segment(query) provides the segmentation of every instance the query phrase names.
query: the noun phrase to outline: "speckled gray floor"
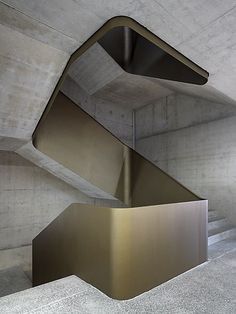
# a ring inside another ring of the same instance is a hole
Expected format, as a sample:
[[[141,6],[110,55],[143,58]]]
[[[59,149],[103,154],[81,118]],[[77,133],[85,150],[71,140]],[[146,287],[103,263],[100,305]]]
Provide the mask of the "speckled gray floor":
[[[126,301],[120,301],[112,300],[95,288],[76,277],[72,276],[44,285],[31,289],[26,290],[0,299],[0,313],[8,314],[21,313],[55,313],[59,314],[76,313],[108,314],[117,313],[175,313],[188,314],[193,313],[236,314],[236,240],[230,242],[224,241],[214,249],[210,247],[210,260],[194,269],[183,274],[133,299]]]
[[[227,239],[214,244],[208,247],[208,259],[210,260],[220,256],[226,253],[231,251],[232,250],[236,249],[236,237],[232,237],[234,238],[229,238]]]

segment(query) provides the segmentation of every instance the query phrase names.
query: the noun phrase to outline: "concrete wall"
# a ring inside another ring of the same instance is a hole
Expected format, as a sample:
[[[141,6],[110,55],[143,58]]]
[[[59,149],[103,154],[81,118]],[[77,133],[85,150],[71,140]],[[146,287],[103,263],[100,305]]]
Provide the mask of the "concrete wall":
[[[236,123],[235,108],[224,105],[210,103],[203,100],[181,95],[174,95],[155,104],[144,107],[136,112],[136,121],[137,137],[136,146],[137,150],[187,187],[200,196],[209,200],[209,208],[218,210],[228,217],[232,222],[236,224],[236,151]]]
[[[0,243],[0,249],[12,248],[30,244],[32,239],[52,220],[62,211],[73,202],[96,204],[96,205],[117,206],[117,203],[113,201],[91,199],[62,181],[56,178],[47,172],[31,163],[15,153],[0,151]]]
[[[50,46],[46,44],[20,32],[18,26],[20,25],[26,29],[32,28],[32,33],[34,26],[26,19],[19,19],[22,15],[0,3],[0,51],[1,80],[0,89],[1,98],[0,109],[1,113],[0,118],[0,150],[15,150],[31,138],[32,133],[43,111],[69,57],[69,53]],[[8,28],[10,21],[16,24],[14,29]],[[46,26],[44,29],[38,29],[38,32],[47,33],[48,29]],[[49,31],[53,37],[54,35]],[[9,13],[12,12],[13,16]]]
[[[133,127],[132,114],[132,110],[130,107],[129,109],[122,106],[118,103],[107,102],[97,97],[88,95],[73,79],[68,76],[64,83],[61,89],[63,93],[69,97],[73,101],[77,104],[84,110],[92,116],[107,129],[114,135],[120,139],[124,143],[132,148]]]
[[[232,105],[212,102],[204,99],[189,96],[181,94],[172,94],[157,101],[136,110],[136,140],[157,134],[172,131],[207,122],[231,116],[236,114],[236,106]]]
[[[236,28],[235,18],[236,14],[235,1],[204,1],[204,5],[192,5],[192,2],[176,2],[176,9],[173,10],[173,1],[166,1],[161,4],[152,0],[126,1],[96,1],[92,0],[82,1],[66,0],[39,1],[19,0],[5,0],[0,2],[0,43],[1,84],[0,88],[1,98],[0,108],[1,112],[0,123],[0,149],[14,150],[20,147],[22,143],[29,140],[36,125],[65,66],[72,52],[76,49],[110,18],[117,15],[124,15],[132,17],[198,64],[210,72],[210,80],[205,88],[194,90],[198,93],[204,92],[219,98],[219,90],[236,100],[235,80],[236,76],[235,58]],[[191,86],[189,92],[196,87]]]

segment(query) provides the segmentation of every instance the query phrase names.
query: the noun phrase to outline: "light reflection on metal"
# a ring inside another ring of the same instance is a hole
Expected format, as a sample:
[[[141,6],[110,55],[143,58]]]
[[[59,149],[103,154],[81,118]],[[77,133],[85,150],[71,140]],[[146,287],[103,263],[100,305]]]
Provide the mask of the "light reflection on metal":
[[[202,71],[197,72],[191,66],[192,62],[183,56],[177,51],[165,43],[165,47],[158,46],[148,39],[148,34],[146,38],[128,26],[111,28],[102,38],[98,40],[99,43],[114,60],[127,72],[133,74],[152,77],[161,79],[170,80],[201,85],[205,84],[207,82],[208,74],[207,72],[198,67]],[[181,56],[183,60],[179,60],[179,56]]]
[[[132,74],[198,84],[207,83],[208,73],[192,62],[166,43],[133,20],[126,17],[116,17],[110,20],[73,54],[51,98],[47,108],[34,133],[34,146],[39,150],[75,173],[83,174],[87,180],[125,202],[128,208],[98,208],[91,205],[73,204],[67,209],[33,240],[33,284],[36,285],[66,276],[75,274],[92,284],[111,297],[119,299],[127,299],[146,291],[207,260],[207,202],[198,197],[144,158],[121,143],[84,113],[62,94],[58,94],[69,67],[97,41],[123,69]],[[111,157],[115,151],[119,156]],[[89,145],[93,139],[96,145]],[[95,146],[99,152],[97,156]]]
[[[207,233],[206,229],[207,217],[207,201],[197,201],[184,203],[128,208],[109,208],[78,204],[72,204],[60,215],[42,232],[33,240],[33,286],[74,274],[96,287],[109,296],[115,299],[129,299],[154,287],[206,261],[207,257]]]

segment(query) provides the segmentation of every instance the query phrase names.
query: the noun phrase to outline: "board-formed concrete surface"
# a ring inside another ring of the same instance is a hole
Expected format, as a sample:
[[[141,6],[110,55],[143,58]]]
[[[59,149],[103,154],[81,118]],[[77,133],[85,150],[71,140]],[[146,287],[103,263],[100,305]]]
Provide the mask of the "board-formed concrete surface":
[[[5,314],[28,313],[56,314],[75,313],[108,314],[115,313],[119,314],[124,313],[158,313],[191,314],[195,313],[234,314],[236,309],[236,238],[213,245],[211,251],[211,256],[209,261],[133,299],[125,301],[112,300],[95,288],[75,276],[71,276],[46,284],[14,294],[4,297],[0,299],[0,312]]]
[[[216,210],[229,220],[232,224],[236,224],[236,199],[234,191],[236,166],[235,162],[236,118],[235,114],[226,118],[181,128],[161,133],[155,133],[142,138],[136,142],[136,147],[139,152],[173,177],[197,194],[209,201],[209,208]]]
[[[0,137],[9,138],[9,146],[5,142],[3,149],[17,149],[25,141],[30,140],[31,135],[72,52],[79,47],[100,27],[109,19],[117,15],[126,15],[135,19],[182,53],[205,69],[210,73],[209,83],[205,87],[194,92],[202,96],[207,88],[211,94],[223,93],[223,99],[235,103],[236,97],[235,83],[236,75],[236,56],[235,52],[236,34],[235,28],[236,6],[234,0],[222,1],[199,1],[179,2],[156,0],[135,0],[130,1],[122,0],[115,1],[93,0],[80,1],[68,0],[39,1],[23,0],[0,0],[0,26],[1,102]],[[186,87],[191,94],[192,86]],[[174,88],[178,89],[178,83]]]
[[[1,80],[0,89],[1,95],[0,112],[0,149],[17,151],[23,144],[30,142],[32,134],[41,116],[71,54],[78,48],[100,27],[109,19],[117,15],[124,15],[132,17],[151,31],[205,69],[210,73],[209,81],[206,86],[201,87],[173,82],[162,81],[160,86],[152,80],[146,81],[146,86],[153,92],[153,85],[157,84],[160,94],[175,91],[208,98],[215,101],[219,99],[222,104],[230,103],[236,105],[236,96],[234,84],[236,76],[235,59],[236,36],[235,25],[236,8],[235,1],[207,1],[189,2],[179,1],[177,5],[171,1],[153,0],[111,1],[97,0],[77,1],[71,0],[36,1],[24,0],[0,0],[0,50]],[[107,125],[110,130],[117,130],[130,145],[132,134],[132,125],[130,118],[128,123],[119,124],[108,118],[110,114],[108,109],[110,100],[104,106],[100,102],[106,100],[106,86],[103,91],[98,92],[101,112],[99,121]],[[122,83],[123,77],[110,83],[112,88]],[[138,85],[135,78],[133,97],[137,94]],[[133,103],[127,112],[127,116],[132,117]],[[108,81],[106,74],[103,78],[103,83]],[[48,167],[48,161],[44,160],[42,164]],[[88,78],[84,77],[84,82],[88,82]],[[94,82],[95,86],[103,87]]]
[[[0,271],[8,268],[12,268],[13,269],[18,266],[26,273],[30,280],[32,279],[32,273],[31,275],[32,265],[32,247],[33,246],[29,245],[27,246],[23,246],[16,248],[3,250],[2,248],[0,251]]]

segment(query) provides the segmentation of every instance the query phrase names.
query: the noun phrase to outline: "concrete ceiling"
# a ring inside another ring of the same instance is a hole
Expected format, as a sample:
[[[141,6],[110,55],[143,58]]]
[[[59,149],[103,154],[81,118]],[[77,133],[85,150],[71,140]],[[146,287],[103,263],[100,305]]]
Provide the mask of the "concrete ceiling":
[[[125,72],[97,42],[91,47],[71,65],[69,72],[69,76],[88,94],[100,99],[114,104],[119,105],[131,110],[136,109],[175,92],[188,95],[195,96],[219,103],[219,102],[227,104],[235,104],[235,101],[230,98],[213,87],[206,85],[202,86],[147,77],[146,76],[134,75]]]
[[[97,42],[96,44],[91,47],[77,60],[70,67],[68,74],[88,95],[93,95],[93,99],[97,99],[104,100],[105,102],[119,105],[131,110],[147,104],[162,97],[169,95],[174,92],[162,86],[158,82],[158,80],[154,81],[147,80],[147,78],[130,74],[124,71],[110,56]]]
[[[79,58],[72,64],[70,68],[68,73],[71,78],[78,84],[90,95],[94,94],[97,91],[124,73],[123,69],[106,53],[106,51],[97,43],[91,47]]]
[[[148,81],[145,77],[138,76],[130,74],[124,72],[124,73],[106,85],[94,94],[93,96],[103,100],[107,102],[114,103],[125,107],[129,109],[136,109],[143,106],[155,101],[161,98],[169,95],[174,92],[162,86],[157,82]]]
[[[5,140],[3,149],[17,149],[24,141],[28,141],[71,54],[75,50],[107,20],[115,15],[127,15],[135,19],[193,61],[207,70],[210,74],[209,81],[203,92],[217,100],[220,94],[222,99],[232,103],[236,102],[236,91],[235,87],[236,75],[236,5],[235,0],[187,0],[54,0],[0,0],[0,87],[1,91],[0,108],[0,138],[9,138],[9,148]],[[191,85],[187,93],[202,94],[202,89],[191,91]],[[184,88],[176,83],[171,87],[177,90]],[[164,82],[164,87],[170,89],[168,82]]]

